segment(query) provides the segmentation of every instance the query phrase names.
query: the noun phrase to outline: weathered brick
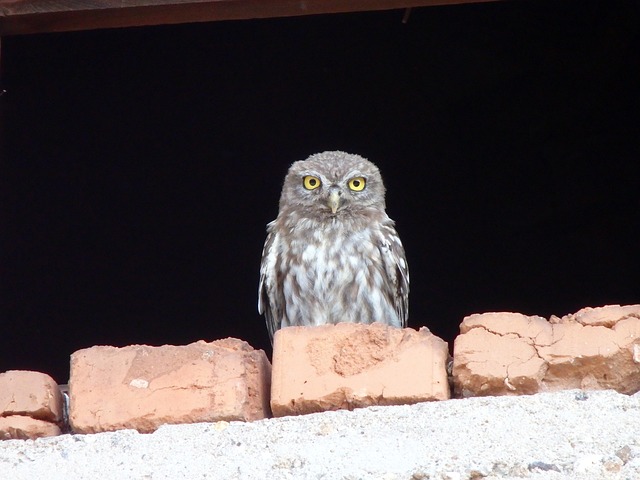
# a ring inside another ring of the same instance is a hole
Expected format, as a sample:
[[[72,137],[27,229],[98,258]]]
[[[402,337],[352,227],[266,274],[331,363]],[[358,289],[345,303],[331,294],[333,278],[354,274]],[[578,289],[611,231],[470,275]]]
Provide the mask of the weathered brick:
[[[61,423],[63,416],[63,402],[61,393],[56,382],[47,374],[31,371],[11,370],[0,374],[0,417],[14,416],[18,415],[31,417],[35,419],[56,423]]]
[[[54,423],[36,419],[27,416],[17,415],[12,415],[5,417],[0,417],[0,440],[17,439],[34,439],[44,437],[60,435],[61,431],[60,427]]]
[[[585,308],[576,313],[560,318],[554,316],[548,321],[541,317],[524,315],[517,313],[489,313],[472,315],[464,319],[460,328],[461,334],[455,339],[453,375],[456,396],[505,395],[532,394],[538,392],[577,388],[590,389],[612,389],[628,394],[640,391],[640,305],[620,306],[614,305],[596,308]]]
[[[399,329],[380,324],[369,325],[342,323],[313,327],[289,327],[277,331],[274,338],[273,369],[271,397],[271,406],[274,416],[293,415],[329,410],[346,409],[376,405],[407,404],[433,400],[442,400],[450,398],[446,370],[448,351],[447,344],[428,330]]]
[[[142,432],[152,432],[164,423],[188,423],[230,420],[251,421],[269,416],[270,364],[263,350],[255,350],[245,342],[229,338],[208,343],[201,341],[184,346],[159,346],[134,345],[121,348],[106,346],[97,346],[75,352],[71,358],[70,397],[70,424],[74,432],[87,433],[132,428]]]

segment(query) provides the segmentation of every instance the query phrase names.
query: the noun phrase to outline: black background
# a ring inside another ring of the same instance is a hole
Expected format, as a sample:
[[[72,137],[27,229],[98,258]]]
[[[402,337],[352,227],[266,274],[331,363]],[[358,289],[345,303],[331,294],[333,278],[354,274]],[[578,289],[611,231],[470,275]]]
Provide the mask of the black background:
[[[2,46],[0,206],[0,369],[33,369],[47,372],[64,384],[71,352],[97,344],[176,344],[233,336],[270,351],[266,328],[255,310],[258,270],[266,223],[276,217],[280,185],[289,164],[321,150],[340,149],[363,155],[379,165],[388,187],[387,205],[405,245],[411,271],[410,326],[425,325],[450,342],[465,314],[506,310],[546,316],[567,314],[589,305],[640,303],[640,14],[637,2],[550,1],[494,3],[413,9],[408,24],[401,23],[403,11],[376,12],[7,37]]]

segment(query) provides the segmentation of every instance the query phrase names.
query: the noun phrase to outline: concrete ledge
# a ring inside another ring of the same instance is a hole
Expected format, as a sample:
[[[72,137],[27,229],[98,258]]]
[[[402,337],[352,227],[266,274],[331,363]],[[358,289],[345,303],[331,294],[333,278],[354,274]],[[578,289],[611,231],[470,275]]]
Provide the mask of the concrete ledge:
[[[373,407],[263,420],[252,422],[227,422],[163,426],[152,434],[144,435],[132,430],[86,435],[65,435],[26,441],[10,440],[0,443],[0,471],[9,472],[11,480],[58,479],[93,480],[107,476],[111,480],[150,478],[159,479],[195,478],[220,479],[334,479],[377,480],[519,478],[553,480],[640,479],[640,448],[636,426],[640,424],[640,398],[623,395],[611,391],[585,392],[574,390],[520,397],[483,397],[399,406]]]

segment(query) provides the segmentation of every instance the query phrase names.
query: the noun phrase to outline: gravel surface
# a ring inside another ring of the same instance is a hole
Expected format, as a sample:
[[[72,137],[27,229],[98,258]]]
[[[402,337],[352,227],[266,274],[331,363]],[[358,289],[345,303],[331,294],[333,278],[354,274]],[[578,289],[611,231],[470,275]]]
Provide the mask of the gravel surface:
[[[142,434],[129,430],[90,435],[65,435],[33,441],[0,441],[0,479],[317,479],[390,480],[510,478],[555,479],[640,479],[640,397],[621,395],[611,391],[597,392],[567,391],[530,396],[473,398],[404,406],[379,407],[258,421],[253,423],[221,422],[213,424],[165,425],[153,434]]]

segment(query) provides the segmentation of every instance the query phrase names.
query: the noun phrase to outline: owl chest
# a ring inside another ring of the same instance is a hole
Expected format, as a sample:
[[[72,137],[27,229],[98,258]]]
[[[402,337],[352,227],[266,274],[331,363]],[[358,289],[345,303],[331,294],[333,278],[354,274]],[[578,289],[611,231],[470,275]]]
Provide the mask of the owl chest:
[[[364,280],[371,271],[380,260],[378,251],[368,231],[339,236],[331,241],[316,238],[312,235],[291,245],[292,258],[296,259],[290,265],[286,276],[294,283],[302,296],[309,296],[324,302],[332,302],[347,296],[356,296],[366,284]]]

